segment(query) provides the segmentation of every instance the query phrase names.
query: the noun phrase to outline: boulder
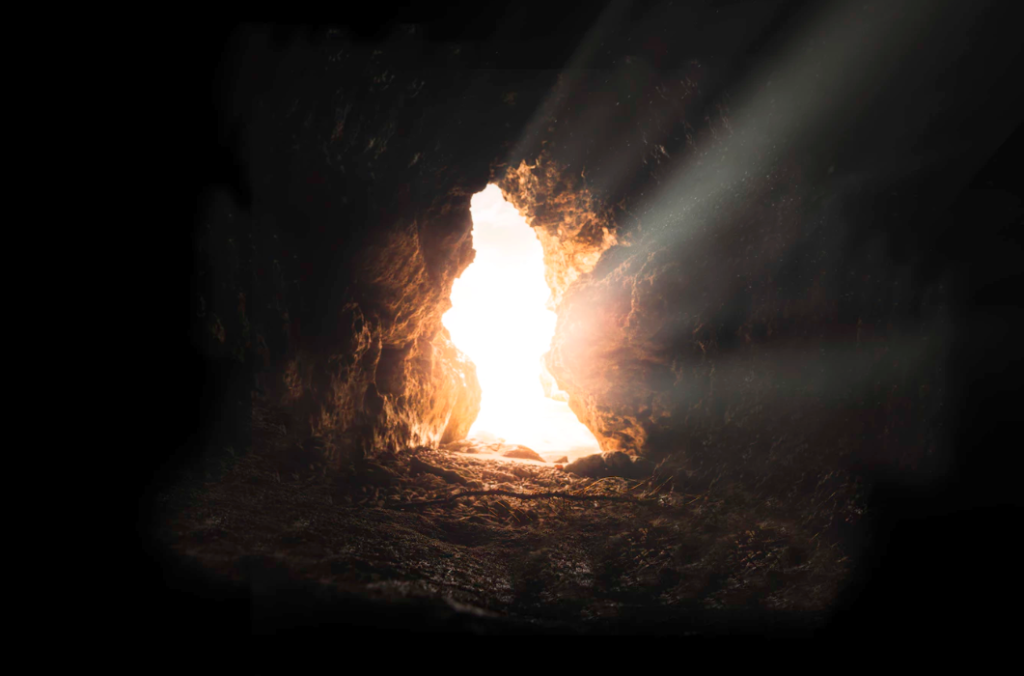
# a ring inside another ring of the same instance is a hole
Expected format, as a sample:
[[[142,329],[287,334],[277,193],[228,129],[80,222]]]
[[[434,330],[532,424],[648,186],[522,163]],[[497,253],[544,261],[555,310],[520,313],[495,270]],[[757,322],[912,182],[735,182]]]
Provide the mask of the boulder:
[[[656,465],[648,459],[641,456],[634,456],[632,459],[632,478],[640,479],[648,477],[654,472]]]
[[[608,470],[604,459],[601,454],[595,454],[580,458],[565,466],[565,470],[584,477],[600,478],[606,476]]]
[[[527,447],[519,445],[515,445],[501,452],[501,457],[533,460],[542,462],[546,462],[537,452]]]
[[[614,476],[631,477],[633,472],[633,464],[630,456],[623,452],[618,451],[602,453],[602,457],[607,468],[609,475]]]

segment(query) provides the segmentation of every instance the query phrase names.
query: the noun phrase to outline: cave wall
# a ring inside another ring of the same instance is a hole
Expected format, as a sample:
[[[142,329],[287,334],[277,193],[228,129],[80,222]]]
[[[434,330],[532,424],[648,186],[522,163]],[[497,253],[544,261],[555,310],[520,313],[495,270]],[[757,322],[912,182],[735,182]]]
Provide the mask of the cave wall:
[[[504,195],[539,232],[559,320],[547,365],[577,415],[596,434],[603,450],[681,459],[697,474],[814,474],[820,467],[864,467],[898,473],[935,465],[943,441],[946,368],[953,340],[951,309],[954,280],[931,256],[924,231],[948,227],[942,192],[965,175],[913,174],[923,144],[942,148],[955,141],[953,122],[968,106],[940,108],[929,83],[940,76],[942,64],[927,66],[919,53],[913,63],[879,78],[886,82],[859,100],[856,115],[835,108],[816,117],[802,110],[863,85],[832,80],[818,92],[800,88],[769,90],[771,77],[739,87],[727,62],[671,59],[671,41],[649,22],[625,54],[600,68],[563,74],[555,86],[526,157],[507,169],[499,182]],[[922,124],[939,109],[948,126]],[[827,50],[819,46],[805,58],[825,61]]]
[[[435,444],[464,437],[480,408],[480,389],[473,364],[454,346],[441,322],[455,278],[472,262],[470,199],[490,181],[493,168],[550,85],[552,74],[542,70],[519,71],[489,67],[471,47],[426,41],[416,25],[396,29],[386,42],[359,40],[340,30],[301,33],[253,27],[238,30],[226,52],[223,111],[225,134],[236,146],[248,193],[237,197],[218,190],[208,200],[197,242],[196,341],[213,362],[232,363],[249,374],[248,387],[291,412],[293,424],[322,440],[337,463],[374,451]]]
[[[607,450],[683,458],[697,472],[728,464],[754,474],[766,468],[863,463],[914,468],[930,456],[941,436],[945,354],[949,346],[948,281],[915,253],[911,224],[929,219],[942,205],[922,213],[920,192],[933,187],[907,172],[878,175],[878,163],[905,164],[909,136],[873,134],[888,110],[919,110],[914,88],[878,99],[872,115],[817,130],[750,127],[750,109],[733,106],[731,88],[743,62],[691,58],[702,41],[699,22],[676,24],[655,12],[632,24],[615,24],[619,35],[584,68],[516,68],[479,49],[425,41],[415,27],[404,28],[384,43],[362,44],[338,31],[277,41],[268,31],[247,30],[237,36],[224,107],[226,123],[241,149],[250,196],[211,198],[200,237],[196,340],[212,358],[251,365],[257,392],[287,405],[308,432],[326,439],[336,457],[459,439],[479,410],[480,390],[472,367],[441,326],[453,280],[472,262],[470,198],[493,180],[539,234],[559,320],[547,366],[574,410]],[[682,37],[671,32],[672,25],[690,26]],[[514,56],[520,45],[499,47]],[[754,83],[762,94],[768,77]]]
[[[585,74],[566,87],[568,104],[552,122],[539,157],[509,170],[500,184],[506,197],[540,232],[560,318],[547,364],[577,415],[596,435],[603,449],[660,457],[681,455],[696,473],[732,467],[755,476],[781,468],[846,464],[911,468],[924,463],[939,441],[945,360],[950,338],[942,278],[923,280],[917,260],[898,260],[892,245],[912,217],[913,206],[888,194],[890,186],[850,186],[850,173],[836,174],[835,164],[843,149],[743,157],[744,147],[763,148],[765,143],[736,138],[728,106],[703,95],[702,80],[711,79],[697,63],[683,70],[659,72],[645,59],[632,57],[609,72]],[[616,128],[616,140],[595,144],[576,138],[603,107],[602,127]],[[740,164],[766,168],[755,181],[731,176],[730,154],[740,151]]]
[[[944,361],[949,350],[950,328],[941,278],[923,286],[912,264],[895,262],[884,235],[858,242],[852,234],[858,219],[875,220],[875,228],[898,227],[906,206],[872,197],[846,201],[816,197],[797,164],[775,167],[772,181],[729,198],[740,205],[728,218],[711,217],[679,242],[655,226],[645,233],[642,201],[628,196],[619,208],[582,187],[573,170],[547,153],[532,166],[523,165],[501,183],[508,197],[537,228],[549,228],[544,249],[603,251],[599,260],[571,259],[558,252],[547,259],[570,270],[549,276],[560,316],[547,365],[578,415],[595,433],[603,449],[660,457],[681,455],[697,470],[741,467],[752,476],[785,467],[835,466],[836,462],[914,468],[934,452],[940,437]],[[600,236],[562,224],[563,220],[593,224],[594,214],[574,221],[579,201],[603,206]],[[537,218],[530,210],[538,195],[553,195],[554,209]],[[528,186],[520,176],[525,172],[544,187]],[[722,144],[728,140],[727,120],[722,120]],[[685,141],[667,152],[686,153]],[[647,174],[652,186],[658,182],[657,170]],[[559,288],[558,282],[568,277],[576,281]],[[667,155],[658,145],[651,154]]]

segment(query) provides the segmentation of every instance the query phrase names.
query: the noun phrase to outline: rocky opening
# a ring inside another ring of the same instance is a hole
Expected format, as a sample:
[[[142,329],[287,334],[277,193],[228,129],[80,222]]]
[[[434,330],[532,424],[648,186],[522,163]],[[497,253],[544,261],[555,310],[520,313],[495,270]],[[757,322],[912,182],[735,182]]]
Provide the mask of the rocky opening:
[[[552,308],[552,291],[545,281],[543,248],[536,234],[512,205],[505,201],[498,186],[492,184],[472,198],[474,261],[453,284],[450,309],[442,318],[455,346],[462,350],[475,365],[482,392],[480,412],[469,431],[468,440],[483,443],[499,442],[527,446],[549,462],[564,457],[570,460],[601,451],[596,438],[569,407],[569,395],[560,389],[546,366],[557,317]]]

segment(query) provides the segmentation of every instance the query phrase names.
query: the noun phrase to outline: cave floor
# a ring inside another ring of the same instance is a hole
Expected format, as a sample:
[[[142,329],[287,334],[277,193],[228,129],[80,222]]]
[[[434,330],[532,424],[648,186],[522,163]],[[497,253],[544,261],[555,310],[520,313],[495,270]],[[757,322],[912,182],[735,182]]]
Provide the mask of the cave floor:
[[[380,455],[358,471],[328,471],[315,463],[299,468],[294,440],[268,410],[254,412],[252,451],[211,472],[185,481],[160,496],[159,540],[177,560],[207,572],[212,583],[233,584],[250,591],[254,622],[278,623],[283,613],[273,604],[285,587],[329,607],[373,608],[373,618],[389,618],[389,609],[428,608],[427,622],[466,623],[476,631],[642,631],[652,628],[701,632],[760,626],[815,628],[825,619],[849,572],[849,559],[819,526],[734,486],[719,486],[694,494],[663,487],[658,474],[646,481],[581,478],[545,463],[508,461],[486,453],[424,448]],[[405,503],[442,498],[463,491],[495,489],[521,493],[561,491],[575,495],[638,496],[639,503],[560,498],[526,499],[490,494],[419,507]],[[464,485],[412,469],[420,462],[458,472]]]

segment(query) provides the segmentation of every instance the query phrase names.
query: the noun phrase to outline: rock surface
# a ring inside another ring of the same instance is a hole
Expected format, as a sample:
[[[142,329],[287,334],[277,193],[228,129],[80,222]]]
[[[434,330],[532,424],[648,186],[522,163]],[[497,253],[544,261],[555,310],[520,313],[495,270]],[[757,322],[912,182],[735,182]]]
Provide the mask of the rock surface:
[[[515,166],[500,183],[504,194],[540,233],[559,322],[546,364],[573,411],[594,433],[603,449],[658,458],[683,454],[695,472],[729,464],[738,474],[770,468],[825,466],[857,457],[859,462],[908,468],[924,462],[941,428],[942,359],[949,347],[950,327],[942,317],[949,298],[940,279],[923,282],[884,253],[906,203],[889,194],[865,193],[840,205],[824,196],[834,180],[823,150],[774,158],[757,137],[734,129],[728,108],[719,105],[701,120],[691,115],[707,111],[698,82],[709,74],[696,64],[685,78],[670,81],[643,59],[635,59],[614,71],[632,84],[635,103],[606,112],[624,134],[614,164],[605,144],[548,144],[533,161]],[[603,73],[580,75],[573,83],[573,97],[549,128],[552,140],[577,135],[597,102],[611,96]],[[728,158],[744,143],[753,148],[737,162],[771,167],[762,180],[733,179]],[[852,222],[871,223],[870,229],[854,235]]]
[[[653,474],[656,468],[656,464],[643,456],[634,456],[631,458],[633,465],[631,472],[633,477],[639,479],[644,478]]]
[[[517,445],[512,448],[501,452],[501,457],[533,460],[541,462],[547,462],[535,451],[525,446]]]
[[[565,466],[565,471],[581,476],[588,477],[599,478],[607,476],[607,467],[601,454],[595,454],[582,457]]]
[[[632,472],[633,464],[629,455],[620,451],[613,451],[602,454],[602,458],[608,470],[609,474],[616,476],[629,476]]]
[[[619,451],[614,451],[601,454],[594,454],[580,458],[564,467],[565,471],[581,476],[593,478],[618,477],[637,480],[649,477],[655,470],[655,464],[642,456],[631,456]]]
[[[851,568],[827,523],[858,515],[847,494],[828,512],[795,524],[787,513],[795,497],[766,507],[763,500],[736,500],[721,487],[711,497],[716,509],[694,509],[689,497],[652,487],[634,491],[628,482],[612,478],[599,482],[561,472],[548,465],[518,463],[516,476],[505,472],[509,461],[422,448],[382,455],[381,462],[307,477],[278,476],[270,456],[292,446],[292,439],[257,424],[253,452],[235,462],[218,482],[201,476],[166,495],[167,518],[159,530],[160,540],[194,567],[197,563],[214,576],[203,576],[197,596],[209,595],[212,579],[246,580],[261,585],[251,604],[258,610],[269,594],[289,599],[288,611],[264,609],[262,622],[297,609],[288,585],[277,587],[269,573],[278,571],[281,582],[305,580],[314,596],[338,610],[359,599],[400,604],[411,596],[423,600],[452,598],[503,616],[538,622],[557,620],[565,626],[606,631],[609,619],[634,632],[639,619],[692,623],[694,605],[728,612],[741,622],[753,608],[786,611],[780,621],[810,610],[819,615],[832,604]],[[658,497],[658,507],[581,500],[523,499],[530,493],[633,497],[648,490]],[[463,487],[418,469],[426,466],[466,478]],[[447,499],[473,486],[506,493]],[[401,508],[416,501],[434,504],[414,509]],[[245,630],[250,632],[255,614],[246,613]],[[408,607],[384,607],[404,617]],[[706,630],[706,619],[700,616],[694,628]],[[345,599],[331,598],[332,591],[345,591]],[[810,552],[820,553],[807,566]],[[209,610],[222,613],[222,602]],[[625,592],[632,603],[620,603]],[[378,480],[385,471],[391,481]]]
[[[430,464],[418,458],[413,457],[410,462],[410,475],[415,476],[422,474],[430,474],[438,477],[449,483],[464,485],[468,483],[467,479],[457,472],[453,470],[448,470],[438,466]]]

